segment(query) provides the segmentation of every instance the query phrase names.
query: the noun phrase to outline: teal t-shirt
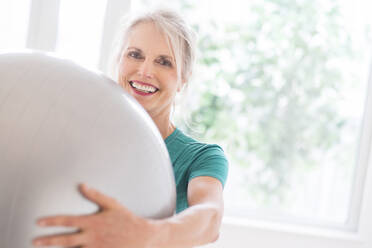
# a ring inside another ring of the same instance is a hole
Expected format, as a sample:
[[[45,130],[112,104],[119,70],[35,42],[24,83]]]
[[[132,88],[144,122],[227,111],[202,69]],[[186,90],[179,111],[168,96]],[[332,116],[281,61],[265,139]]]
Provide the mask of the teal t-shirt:
[[[174,132],[165,139],[165,143],[168,150],[173,167],[175,176],[177,195],[177,203],[176,212],[179,213],[188,207],[187,194],[188,183],[192,179],[199,176],[209,176],[218,179],[224,187],[227,178],[228,170],[228,162],[221,147],[214,144],[207,144],[199,142],[186,135],[180,130],[177,127]]]

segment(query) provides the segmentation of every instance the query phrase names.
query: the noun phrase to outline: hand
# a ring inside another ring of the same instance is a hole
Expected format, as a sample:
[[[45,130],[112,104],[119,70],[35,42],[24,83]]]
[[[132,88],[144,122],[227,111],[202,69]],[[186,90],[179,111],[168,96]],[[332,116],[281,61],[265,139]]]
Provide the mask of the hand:
[[[61,234],[39,237],[33,240],[33,245],[38,246],[84,247],[85,248],[124,248],[128,247],[133,248],[139,248],[148,247],[152,231],[152,224],[151,220],[142,218],[134,214],[114,199],[103,194],[82,184],[79,189],[83,196],[89,200],[99,205],[100,211],[91,215],[73,216],[58,216],[42,218],[37,222],[39,226],[48,227],[56,226],[73,227],[78,228],[79,232],[68,234]]]

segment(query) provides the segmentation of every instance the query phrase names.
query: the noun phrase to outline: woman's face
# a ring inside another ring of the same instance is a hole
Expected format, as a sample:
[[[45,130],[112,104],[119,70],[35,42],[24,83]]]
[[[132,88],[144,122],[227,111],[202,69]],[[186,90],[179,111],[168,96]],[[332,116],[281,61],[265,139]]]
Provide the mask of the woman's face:
[[[119,66],[119,84],[141,104],[152,117],[162,113],[168,113],[170,110],[175,97],[176,93],[180,88],[177,78],[177,71],[174,57],[170,47],[168,47],[167,39],[164,34],[159,31],[153,23],[149,22],[137,24],[131,31],[129,35],[126,48],[123,52]]]

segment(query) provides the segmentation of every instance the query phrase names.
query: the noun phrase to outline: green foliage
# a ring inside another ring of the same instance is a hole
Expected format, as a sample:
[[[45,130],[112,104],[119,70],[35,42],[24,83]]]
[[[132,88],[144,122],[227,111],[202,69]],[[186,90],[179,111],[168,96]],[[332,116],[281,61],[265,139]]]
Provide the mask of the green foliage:
[[[322,157],[340,142],[340,135],[347,120],[338,112],[338,93],[345,85],[352,83],[345,80],[340,65],[344,61],[352,60],[355,52],[352,47],[350,37],[340,21],[341,15],[336,1],[327,1],[329,6],[324,6],[321,0],[302,0],[298,1],[286,0],[256,1],[247,12],[251,20],[234,24],[218,25],[214,22],[193,24],[200,35],[198,46],[200,50],[198,64],[199,71],[193,83],[200,97],[194,105],[186,105],[189,112],[189,126],[182,121],[177,124],[195,137],[209,142],[213,141],[224,146],[232,164],[246,168],[245,181],[250,183],[247,190],[252,197],[259,197],[263,203],[271,201],[274,194],[284,201],[288,196],[286,192],[294,168],[308,170],[321,165]],[[194,10],[189,2],[186,12]]]

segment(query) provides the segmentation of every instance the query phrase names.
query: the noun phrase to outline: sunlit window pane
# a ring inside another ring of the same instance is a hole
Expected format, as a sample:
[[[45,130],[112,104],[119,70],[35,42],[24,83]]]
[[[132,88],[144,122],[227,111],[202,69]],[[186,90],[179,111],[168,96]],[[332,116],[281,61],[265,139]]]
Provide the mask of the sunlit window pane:
[[[169,1],[168,3],[182,12],[199,33],[199,56],[197,68],[189,89],[199,94],[189,94],[184,105],[175,110],[178,126],[195,137],[210,142],[215,142],[222,145],[231,161],[230,173],[225,192],[226,215],[258,217],[334,226],[345,226],[349,217],[350,196],[358,151],[358,144],[363,115],[372,40],[370,11],[372,7],[371,1],[325,0],[308,1],[266,0],[253,1],[233,0],[197,1]],[[155,2],[143,0],[135,6],[138,10]]]
[[[0,3],[0,50],[11,49],[24,49],[26,45],[27,32],[29,16],[30,6],[30,0],[1,0]]]
[[[64,56],[71,58],[79,63],[93,68],[97,66],[99,61],[102,30],[107,0],[95,0],[97,1],[81,0],[77,1],[73,0],[62,0],[60,7],[60,13],[57,46],[56,51]]]

